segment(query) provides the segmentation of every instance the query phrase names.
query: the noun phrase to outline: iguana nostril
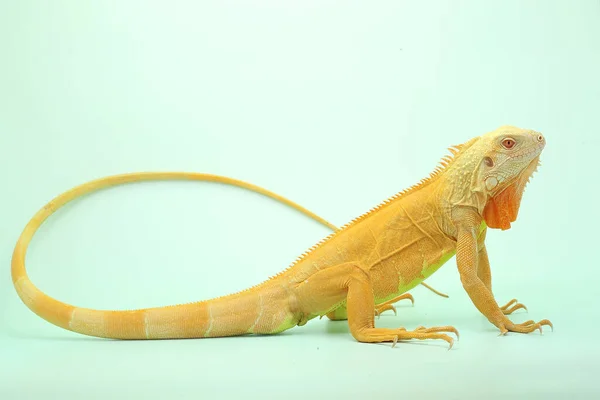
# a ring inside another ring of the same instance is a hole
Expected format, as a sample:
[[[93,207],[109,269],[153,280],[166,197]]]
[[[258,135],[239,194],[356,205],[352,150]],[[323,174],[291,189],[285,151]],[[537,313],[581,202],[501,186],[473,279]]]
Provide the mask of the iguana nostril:
[[[537,136],[537,140],[540,142],[543,142],[544,140],[543,134],[542,136],[541,134]]]

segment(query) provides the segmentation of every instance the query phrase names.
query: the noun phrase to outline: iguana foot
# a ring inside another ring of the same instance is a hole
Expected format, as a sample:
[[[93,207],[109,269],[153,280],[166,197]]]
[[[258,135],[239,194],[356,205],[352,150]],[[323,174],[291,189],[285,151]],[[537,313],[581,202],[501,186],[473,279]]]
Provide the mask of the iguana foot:
[[[392,347],[394,347],[398,341],[418,339],[418,340],[437,339],[446,341],[449,345],[449,349],[451,349],[454,343],[454,338],[444,333],[454,333],[458,336],[458,332],[454,327],[448,326],[442,327],[434,327],[430,328],[420,327],[412,331],[408,331],[404,328],[391,329],[385,328],[372,328],[366,329],[360,332],[355,336],[359,341],[372,343],[393,342]]]
[[[511,322],[501,326],[500,325],[501,335],[504,335],[509,332],[526,333],[530,333],[538,329],[542,335],[542,326],[549,326],[553,331],[553,324],[549,320],[545,319],[536,323],[532,320],[529,320],[522,323],[516,324]]]
[[[509,315],[513,313],[515,311],[519,309],[525,309],[527,312],[528,310],[526,306],[522,304],[517,302],[517,299],[513,299],[510,301],[505,305],[501,307],[500,308],[504,315]]]
[[[375,313],[379,318],[381,313],[388,310],[392,310],[396,316],[397,314],[396,308],[392,305],[401,300],[407,299],[411,301],[411,302],[414,307],[414,297],[409,293],[405,293],[401,295],[382,303],[375,306]]]
[[[449,345],[448,351],[453,347],[454,339],[445,333],[454,333],[458,341],[459,337],[458,331],[454,327],[450,326],[434,327],[428,328],[421,326],[412,331],[400,330],[393,341],[392,347],[394,347],[398,341],[416,339],[420,340],[433,339],[438,339],[446,341]]]

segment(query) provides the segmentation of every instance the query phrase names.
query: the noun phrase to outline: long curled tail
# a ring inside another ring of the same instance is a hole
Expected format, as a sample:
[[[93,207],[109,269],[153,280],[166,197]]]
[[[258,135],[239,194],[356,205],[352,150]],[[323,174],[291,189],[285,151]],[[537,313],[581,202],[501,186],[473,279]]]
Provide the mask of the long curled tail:
[[[63,205],[77,198],[102,189],[118,185],[142,181],[161,180],[183,180],[206,181],[232,185],[265,195],[289,206],[328,227],[335,230],[335,226],[301,206],[283,197],[258,186],[243,181],[216,175],[197,173],[175,172],[144,172],[111,176],[88,182],[72,189],[56,197],[35,214],[26,226],[17,242],[13,253],[11,271],[13,283],[20,298],[36,314],[49,322],[65,329],[92,336],[129,339],[141,339],[157,337],[192,337],[197,329],[173,333],[173,326],[190,324],[199,327],[203,326],[203,313],[210,301],[151,309],[124,311],[109,311],[80,308],[59,301],[45,294],[31,282],[26,272],[25,261],[27,248],[35,233],[45,220]],[[157,335],[150,335],[148,331],[148,316],[157,318],[165,325]],[[222,297],[221,302],[227,300],[242,304],[243,293]],[[233,334],[240,334],[245,332],[229,332]]]

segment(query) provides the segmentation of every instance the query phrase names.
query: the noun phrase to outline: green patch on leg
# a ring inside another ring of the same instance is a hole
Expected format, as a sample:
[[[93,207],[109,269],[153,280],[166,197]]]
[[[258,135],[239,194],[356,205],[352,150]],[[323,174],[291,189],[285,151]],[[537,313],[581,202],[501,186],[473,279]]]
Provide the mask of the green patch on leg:
[[[290,315],[285,318],[283,322],[271,332],[270,333],[274,334],[279,333],[286,330],[296,326],[298,321],[297,320],[293,315]]]
[[[480,227],[480,233],[487,228],[487,226],[485,222],[486,221],[482,221]]]
[[[334,314],[331,317],[332,320],[347,320],[348,316],[346,307],[341,306],[330,312]]]

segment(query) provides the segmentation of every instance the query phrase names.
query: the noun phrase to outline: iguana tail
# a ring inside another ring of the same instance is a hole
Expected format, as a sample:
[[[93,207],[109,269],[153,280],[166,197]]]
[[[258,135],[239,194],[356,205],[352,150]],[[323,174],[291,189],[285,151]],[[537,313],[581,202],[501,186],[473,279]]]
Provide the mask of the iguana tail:
[[[257,309],[260,298],[255,291],[246,291],[216,299],[202,302],[158,308],[126,311],[108,311],[80,308],[58,301],[39,290],[30,280],[26,272],[25,263],[26,250],[36,231],[48,217],[65,204],[77,198],[102,189],[117,185],[141,181],[158,180],[186,180],[209,181],[233,185],[259,193],[288,205],[315,220],[335,230],[337,228],[303,207],[285,198],[260,187],[235,179],[210,174],[175,172],[144,172],[111,176],[89,182],[74,188],[58,196],[39,210],[26,226],[19,239],[14,250],[11,270],[13,283],[20,298],[32,311],[42,318],[65,329],[92,336],[129,339],[137,339],[174,337],[225,336],[252,332],[259,321],[252,311]],[[278,298],[284,299],[286,295],[272,285],[263,288],[262,293],[268,295],[270,301],[276,307]],[[263,326],[263,331],[289,327],[290,321],[285,321],[288,316],[283,316],[276,326]],[[221,315],[222,324],[218,327],[212,327],[213,313]],[[234,321],[222,321],[232,317]],[[249,319],[248,323],[243,319]]]

